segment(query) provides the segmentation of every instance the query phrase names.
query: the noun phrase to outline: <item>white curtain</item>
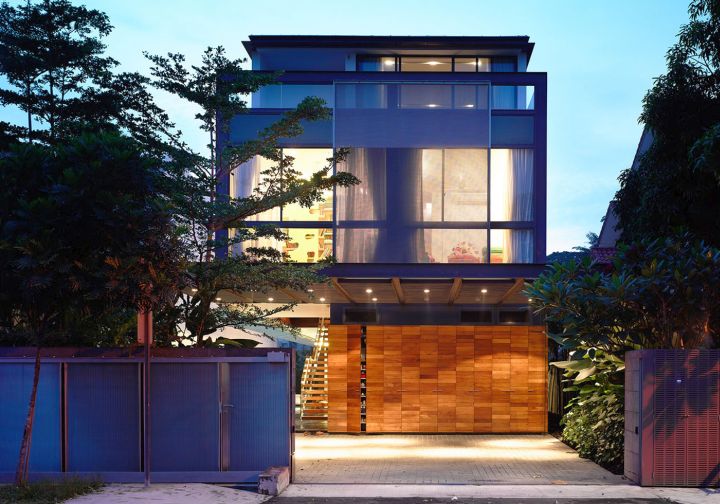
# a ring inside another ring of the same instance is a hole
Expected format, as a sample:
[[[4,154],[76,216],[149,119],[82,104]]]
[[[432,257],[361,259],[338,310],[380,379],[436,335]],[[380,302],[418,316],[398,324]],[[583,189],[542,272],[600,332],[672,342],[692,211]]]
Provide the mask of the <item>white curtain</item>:
[[[352,148],[344,163],[338,165],[338,171],[344,171],[354,175],[361,181],[358,185],[337,189],[337,223],[357,221],[383,221],[386,217],[386,163],[384,149]],[[346,229],[339,228],[337,232],[336,241],[337,258],[340,262],[353,263],[367,263],[376,261],[379,229],[358,228]]]
[[[493,221],[529,222],[533,220],[533,151],[529,149],[493,149],[491,161],[492,180],[491,185],[492,216]],[[497,229],[492,231],[492,249],[500,249],[501,263],[532,263],[534,259],[532,230],[522,230]]]
[[[510,208],[508,213],[511,221],[532,221],[533,217],[533,151],[529,149],[508,149],[510,160],[509,158],[510,174],[508,186]]]

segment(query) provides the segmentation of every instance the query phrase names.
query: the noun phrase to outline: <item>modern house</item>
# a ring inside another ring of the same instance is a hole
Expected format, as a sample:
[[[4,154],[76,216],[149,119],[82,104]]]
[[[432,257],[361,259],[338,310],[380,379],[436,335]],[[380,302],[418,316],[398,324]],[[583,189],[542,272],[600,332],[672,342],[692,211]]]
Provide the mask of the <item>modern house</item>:
[[[307,124],[302,135],[284,141],[284,153],[295,158],[294,169],[309,175],[321,167],[337,148],[350,148],[350,155],[337,169],[355,174],[361,185],[327,192],[325,200],[308,209],[293,205],[259,214],[249,225],[276,224],[289,234],[289,241],[262,243],[283,250],[291,260],[311,263],[332,255],[338,262],[324,271],[330,281],[305,292],[241,293],[238,299],[255,303],[299,302],[298,310],[286,319],[299,327],[313,327],[323,319],[327,328],[327,373],[323,369],[318,392],[327,411],[330,432],[544,432],[547,428],[547,348],[543,329],[534,318],[522,290],[525,281],[535,278],[544,267],[546,248],[546,74],[526,71],[535,45],[525,37],[253,36],[244,43],[255,71],[282,71],[278,84],[262,88],[252,96],[252,109],[234,119],[224,142],[245,142],[307,96],[321,96],[332,110],[332,119]],[[247,195],[258,185],[267,161],[259,157],[235,168],[220,188],[233,196]]]

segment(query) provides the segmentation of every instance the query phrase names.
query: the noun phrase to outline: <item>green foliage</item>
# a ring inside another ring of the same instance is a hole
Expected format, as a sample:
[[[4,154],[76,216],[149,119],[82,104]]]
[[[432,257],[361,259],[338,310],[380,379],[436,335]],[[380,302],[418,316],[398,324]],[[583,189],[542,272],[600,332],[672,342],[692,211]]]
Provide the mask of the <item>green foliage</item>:
[[[594,461],[616,473],[622,473],[623,461],[624,433],[624,426],[623,405],[624,397],[622,389],[605,391],[592,387],[587,389],[569,403],[568,410],[562,421],[563,428],[562,439],[579,452],[580,456]]]
[[[616,208],[625,242],[668,236],[682,228],[713,245],[720,246],[720,198],[720,54],[720,3],[716,0],[693,0],[689,6],[690,22],[682,27],[677,42],[667,53],[667,72],[656,79],[653,87],[645,96],[640,119],[653,134],[653,142],[636,169],[625,170],[620,177],[621,186],[616,195]]]
[[[643,241],[630,246],[620,246],[614,261],[614,272],[598,271],[590,259],[552,264],[526,291],[538,313],[544,316],[548,326],[548,335],[569,353],[570,361],[552,363],[563,369],[568,386],[565,390],[576,392],[577,396],[569,403],[563,436],[584,455],[611,467],[622,458],[623,358],[626,351],[643,348],[693,348],[716,345],[720,329],[720,251],[685,234],[673,238]]]
[[[33,2],[21,2],[14,6],[4,2],[0,7],[0,73],[5,79],[0,90],[0,105],[17,107],[26,113],[27,119],[23,125],[0,122],[0,148],[20,138],[43,143],[61,142],[65,138],[76,136],[87,130],[123,131],[138,139],[148,148],[159,148],[171,126],[165,113],[155,105],[146,88],[149,79],[135,72],[113,72],[120,63],[104,54],[106,48],[103,41],[113,30],[106,13],[81,6],[74,6],[69,0],[41,0]]]
[[[166,192],[174,209],[174,219],[181,231],[188,266],[184,289],[179,291],[175,302],[156,314],[156,337],[163,344],[194,344],[200,346],[211,344],[206,336],[226,327],[241,327],[251,325],[283,327],[279,319],[268,317],[293,306],[289,304],[271,309],[239,301],[236,293],[265,293],[273,289],[292,289],[305,291],[310,284],[324,281],[317,271],[326,264],[300,265],[289,262],[280,251],[268,247],[246,247],[240,252],[240,244],[265,238],[286,239],[285,233],[273,226],[248,227],[244,223],[252,216],[275,207],[295,203],[308,207],[323,197],[323,190],[357,183],[357,179],[346,173],[333,173],[333,165],[346,154],[341,150],[306,180],[293,167],[293,158],[282,154],[279,139],[300,135],[302,122],[329,118],[330,112],[319,98],[308,98],[261,132],[255,140],[236,145],[222,141],[233,117],[246,111],[246,103],[240,98],[274,81],[276,76],[250,72],[242,68],[243,60],[228,58],[223,47],[208,48],[203,54],[200,65],[188,67],[181,54],[146,55],[152,63],[153,84],[200,108],[197,117],[200,129],[210,135],[206,154],[198,153],[183,147],[173,152],[170,170],[172,181]],[[259,154],[274,163],[262,175],[263,182],[252,194],[238,198],[217,194],[217,189],[230,175],[230,171]],[[235,296],[235,303],[217,302],[218,296]],[[230,251],[228,259],[215,260],[217,253]]]
[[[55,504],[59,502],[63,502],[77,496],[89,494],[99,490],[102,486],[101,482],[94,480],[89,480],[77,478],[69,478],[58,481],[42,481],[34,483],[30,483],[23,486],[5,485],[0,485],[0,502],[10,504]]]
[[[116,134],[85,135],[61,145],[20,144],[0,159],[0,254],[2,322],[0,331],[24,338],[26,342],[37,345],[92,343],[87,339],[101,323],[113,324],[116,333],[129,325],[130,312],[145,307],[150,308],[164,304],[174,297],[181,269],[178,241],[166,205],[155,193],[158,177],[158,160],[144,154],[136,142]],[[74,331],[84,327],[83,336]]]

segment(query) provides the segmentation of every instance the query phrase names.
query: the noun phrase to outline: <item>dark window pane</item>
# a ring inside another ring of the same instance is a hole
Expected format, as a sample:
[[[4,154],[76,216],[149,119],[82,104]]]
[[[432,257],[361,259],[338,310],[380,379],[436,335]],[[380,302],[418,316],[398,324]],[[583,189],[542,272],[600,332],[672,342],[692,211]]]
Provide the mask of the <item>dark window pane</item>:
[[[516,62],[516,58],[512,57],[493,57],[492,60],[492,72],[513,72],[517,71]]]
[[[499,313],[499,323],[527,323],[529,319],[529,314],[527,310],[501,310]]]

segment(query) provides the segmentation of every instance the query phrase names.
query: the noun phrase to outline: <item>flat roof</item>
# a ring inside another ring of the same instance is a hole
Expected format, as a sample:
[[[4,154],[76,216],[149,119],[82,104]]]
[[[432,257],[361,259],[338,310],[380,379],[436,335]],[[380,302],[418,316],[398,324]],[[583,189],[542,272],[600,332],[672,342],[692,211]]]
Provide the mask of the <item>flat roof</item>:
[[[535,44],[529,41],[529,36],[380,36],[358,35],[250,35],[248,40],[242,42],[249,55],[258,48],[283,47],[328,48],[359,47],[370,49],[420,49],[433,50],[472,49],[513,49],[526,53],[529,61]]]

